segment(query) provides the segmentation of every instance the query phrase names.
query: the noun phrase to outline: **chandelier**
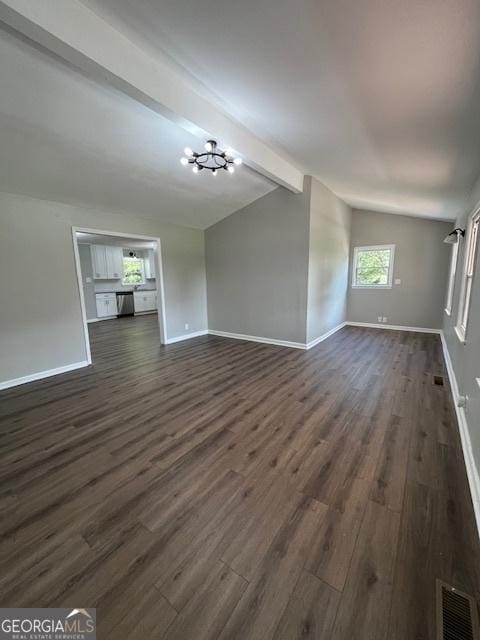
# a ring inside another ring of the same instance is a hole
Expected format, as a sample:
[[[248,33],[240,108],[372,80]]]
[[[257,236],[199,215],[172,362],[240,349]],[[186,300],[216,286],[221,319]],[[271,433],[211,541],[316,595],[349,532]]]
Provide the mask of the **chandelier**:
[[[238,157],[234,157],[229,153],[219,149],[215,140],[209,140],[204,144],[205,152],[197,153],[187,146],[184,151],[186,157],[182,157],[180,161],[182,165],[187,166],[191,165],[193,173],[197,173],[203,169],[207,169],[211,171],[213,175],[217,175],[218,171],[223,169],[233,174],[235,170],[234,164],[238,166],[242,164],[242,159]]]

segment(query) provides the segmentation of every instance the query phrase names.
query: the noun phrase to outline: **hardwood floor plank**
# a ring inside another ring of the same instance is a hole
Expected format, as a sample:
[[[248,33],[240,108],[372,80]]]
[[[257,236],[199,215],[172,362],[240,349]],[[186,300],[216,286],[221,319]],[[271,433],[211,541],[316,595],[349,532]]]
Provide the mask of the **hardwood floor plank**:
[[[307,551],[325,513],[326,507],[305,496],[294,512],[275,537],[265,557],[257,569],[256,575],[251,581],[220,636],[219,640],[266,640],[272,637],[288,603],[305,561]]]
[[[273,635],[273,640],[330,640],[333,626],[341,594],[308,572],[302,571],[286,609]]]
[[[372,500],[399,513],[402,509],[407,470],[409,446],[412,428],[411,421],[392,415],[388,423],[380,456],[375,473],[374,480],[370,496]]]
[[[164,637],[168,639],[177,640],[181,638],[194,638],[198,640],[203,640],[209,638],[216,638],[224,627],[232,611],[242,596],[247,586],[247,582],[222,562],[217,562],[216,566],[204,582],[201,589],[195,593],[168,629]]]
[[[386,640],[388,636],[388,615],[378,615],[390,609],[394,568],[400,521],[399,515],[369,500],[359,534],[336,619],[332,640]]]

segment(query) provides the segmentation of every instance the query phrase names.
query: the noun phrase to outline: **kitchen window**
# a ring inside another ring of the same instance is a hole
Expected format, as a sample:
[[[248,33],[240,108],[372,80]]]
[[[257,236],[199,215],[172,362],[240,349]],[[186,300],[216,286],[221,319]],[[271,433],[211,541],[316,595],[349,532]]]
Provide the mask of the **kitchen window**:
[[[457,323],[455,329],[460,341],[465,342],[466,338],[474,274],[476,265],[476,258],[480,221],[480,210],[473,215],[469,226],[466,244],[466,252],[462,285]]]
[[[131,257],[123,257],[123,272],[122,285],[140,285],[145,284],[145,267],[143,258]]]
[[[374,245],[372,246],[363,246],[354,248],[352,271],[352,288],[377,289],[388,289],[392,287],[394,261],[395,245]]]

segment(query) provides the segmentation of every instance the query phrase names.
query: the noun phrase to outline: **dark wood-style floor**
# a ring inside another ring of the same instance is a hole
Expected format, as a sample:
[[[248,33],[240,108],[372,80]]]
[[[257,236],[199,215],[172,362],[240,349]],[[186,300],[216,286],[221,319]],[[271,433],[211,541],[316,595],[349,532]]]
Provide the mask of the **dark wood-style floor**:
[[[1,442],[1,606],[42,606],[97,607],[98,638],[195,640],[216,639],[434,640],[435,579],[438,577],[480,598],[480,554],[462,455],[438,336],[347,327],[308,352],[207,336],[166,347],[159,346],[156,316],[98,323],[90,327],[94,366],[0,394]],[[446,378],[444,387],[433,382],[435,374]]]

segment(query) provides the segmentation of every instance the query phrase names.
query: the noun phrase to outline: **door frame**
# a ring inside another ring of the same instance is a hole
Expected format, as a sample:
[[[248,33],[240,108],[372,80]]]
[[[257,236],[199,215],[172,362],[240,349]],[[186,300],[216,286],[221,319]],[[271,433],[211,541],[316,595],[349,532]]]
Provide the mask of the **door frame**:
[[[160,344],[167,344],[167,340],[165,295],[161,241],[159,237],[148,236],[101,229],[72,226],[72,237],[80,307],[83,321],[85,345],[87,360],[88,364],[92,364],[91,353],[85,302],[83,291],[83,286],[79,252],[78,245],[77,233],[88,233],[123,238],[128,238],[134,240],[142,240],[150,242],[156,242],[157,249],[156,254],[156,263],[157,305],[160,340]]]

